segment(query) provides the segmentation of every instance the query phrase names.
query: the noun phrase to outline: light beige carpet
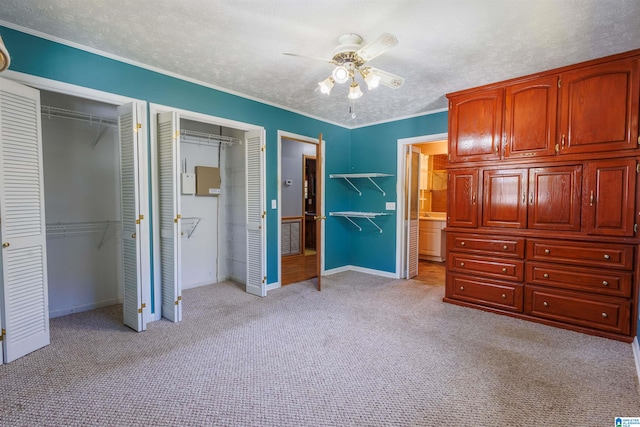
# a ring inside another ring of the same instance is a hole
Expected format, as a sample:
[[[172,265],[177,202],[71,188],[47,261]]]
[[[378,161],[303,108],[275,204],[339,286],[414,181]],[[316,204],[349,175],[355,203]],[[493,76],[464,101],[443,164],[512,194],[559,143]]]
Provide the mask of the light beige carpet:
[[[207,426],[613,426],[615,416],[640,416],[640,395],[631,345],[442,303],[444,287],[417,281],[392,280],[348,271],[324,278],[322,293],[310,281],[271,291],[263,300],[245,293],[234,283],[223,283],[184,291],[184,321],[175,325],[167,321],[151,322],[147,331],[138,334],[121,325],[120,306],[51,319],[52,345],[0,368],[0,425]]]

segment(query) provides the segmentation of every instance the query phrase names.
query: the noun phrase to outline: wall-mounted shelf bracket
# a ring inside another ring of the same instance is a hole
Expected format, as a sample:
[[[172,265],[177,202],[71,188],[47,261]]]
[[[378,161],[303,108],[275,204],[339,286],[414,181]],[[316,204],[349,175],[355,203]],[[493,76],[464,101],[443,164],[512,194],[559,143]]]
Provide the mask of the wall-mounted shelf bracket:
[[[368,179],[385,197],[386,193],[382,189],[372,178],[387,177],[393,176],[392,174],[376,173],[354,173],[352,174],[330,174],[330,178],[340,178],[345,179],[361,197],[362,193],[351,180],[357,178],[363,178]]]
[[[359,231],[362,231],[362,227],[357,224],[352,218],[362,218],[366,219],[382,234],[382,230],[372,219],[381,216],[391,215],[388,213],[362,212],[348,211],[343,212],[330,212],[330,216],[334,216],[343,217],[353,224]]]
[[[202,218],[196,217],[182,217],[181,222],[183,226],[183,231],[186,227],[186,230],[187,238],[190,238],[197,227]],[[182,231],[182,235],[186,234],[184,233],[186,232]]]

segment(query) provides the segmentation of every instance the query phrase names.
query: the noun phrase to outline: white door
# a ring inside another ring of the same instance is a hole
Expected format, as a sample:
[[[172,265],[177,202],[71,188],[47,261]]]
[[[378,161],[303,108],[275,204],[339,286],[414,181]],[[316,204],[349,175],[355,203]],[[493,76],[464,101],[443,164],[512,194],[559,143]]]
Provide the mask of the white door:
[[[247,213],[247,269],[246,292],[262,297],[266,296],[266,278],[265,269],[266,247],[266,228],[265,224],[266,210],[264,201],[265,187],[264,179],[265,161],[264,130],[248,131],[245,136],[246,158],[246,181]]]
[[[0,311],[3,340],[3,362],[10,362],[50,343],[48,301],[46,246],[46,228],[44,206],[44,195],[39,91],[4,79],[0,79],[0,235],[2,239],[2,273]]]
[[[419,186],[420,164],[420,151],[419,147],[407,146],[406,169],[406,217],[406,221],[408,234],[407,243],[407,280],[418,275],[419,225]]]
[[[181,290],[181,240],[180,235],[181,225],[179,181],[180,177],[180,155],[179,116],[177,112],[158,113],[157,124],[158,178],[159,182],[159,218],[160,228],[162,311],[162,316],[174,322],[181,321],[182,315]]]
[[[118,107],[118,120],[120,140],[121,170],[121,211],[124,283],[123,310],[124,324],[137,331],[146,330],[145,316],[149,320],[150,280],[149,266],[150,262],[149,241],[148,210],[148,194],[146,172],[147,157],[146,142],[146,135],[141,106],[135,102]]]

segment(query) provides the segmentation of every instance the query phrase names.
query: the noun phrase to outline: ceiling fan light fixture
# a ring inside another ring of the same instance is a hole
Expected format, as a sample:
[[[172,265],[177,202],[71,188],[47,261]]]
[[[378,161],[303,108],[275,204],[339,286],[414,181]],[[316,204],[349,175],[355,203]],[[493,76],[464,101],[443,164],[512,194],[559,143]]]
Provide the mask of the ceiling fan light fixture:
[[[340,66],[342,65],[336,67],[333,71],[332,76],[335,82],[341,84],[346,83],[348,80],[350,76],[349,70],[344,66]]]
[[[328,95],[329,95],[335,83],[333,77],[329,77],[323,81],[318,83],[321,93]]]
[[[378,87],[381,79],[381,77],[375,73],[375,72],[369,69],[364,73],[363,77],[367,85],[368,90],[372,90]]]
[[[360,98],[363,94],[358,84],[355,81],[351,83],[349,91],[348,98],[354,100]]]
[[[10,57],[8,52],[1,37],[0,38],[0,72],[4,71],[5,70],[9,67],[10,63]]]

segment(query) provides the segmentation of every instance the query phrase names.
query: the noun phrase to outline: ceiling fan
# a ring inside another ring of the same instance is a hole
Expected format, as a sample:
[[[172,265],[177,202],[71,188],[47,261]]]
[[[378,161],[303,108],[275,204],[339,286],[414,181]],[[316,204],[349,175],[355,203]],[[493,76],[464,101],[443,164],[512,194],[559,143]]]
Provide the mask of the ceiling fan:
[[[318,59],[336,65],[331,75],[318,84],[318,89],[323,93],[329,95],[335,83],[342,84],[351,80],[348,98],[352,100],[360,98],[363,94],[355,78],[359,75],[365,82],[370,91],[381,84],[393,89],[401,87],[404,83],[404,78],[399,76],[367,65],[369,61],[377,57],[398,44],[398,39],[393,35],[384,32],[380,37],[365,46],[361,46],[363,38],[356,34],[345,34],[338,38],[339,45],[334,50],[334,55],[330,60],[289,53],[284,53],[286,55]]]

